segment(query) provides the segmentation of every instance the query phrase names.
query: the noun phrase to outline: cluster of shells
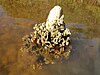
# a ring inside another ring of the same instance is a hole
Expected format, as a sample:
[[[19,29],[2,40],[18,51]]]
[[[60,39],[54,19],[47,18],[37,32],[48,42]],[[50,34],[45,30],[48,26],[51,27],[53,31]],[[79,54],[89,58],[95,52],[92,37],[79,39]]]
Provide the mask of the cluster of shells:
[[[50,64],[54,64],[58,62],[62,62],[64,58],[65,59],[68,59],[69,56],[71,51],[70,40],[70,36],[71,34],[68,28],[65,27],[65,23],[61,19],[57,20],[54,20],[54,17],[53,20],[53,21],[50,22],[50,20],[45,23],[44,21],[44,23],[36,24],[33,28],[34,31],[24,37],[23,36],[24,46],[20,49],[25,50],[27,50],[28,53],[31,53],[32,56],[33,54],[36,58],[35,62],[32,63],[36,64],[34,66],[35,69],[37,66],[37,65]],[[59,22],[59,20],[60,20],[61,21],[63,22],[61,23]],[[59,8],[58,5],[57,7]]]
[[[51,48],[51,49],[56,47],[57,46],[61,47],[68,46],[70,42],[70,36],[71,34],[68,28],[62,27],[64,28],[60,28],[58,24],[56,23],[53,25],[51,26],[54,26],[54,29],[50,31],[47,29],[46,28],[46,24],[44,23],[39,23],[41,24],[36,24],[34,28],[33,26],[34,31],[35,32],[31,33],[32,38],[33,37],[32,41],[37,40],[37,42],[36,43],[41,45],[44,46],[46,47],[44,48]]]
[[[36,56],[37,58],[36,62],[34,63],[37,64],[33,66],[36,66],[38,63],[38,65],[49,64],[53,64],[59,62],[63,62],[61,61],[65,58],[66,59],[68,59],[69,56],[71,51],[69,50],[71,50],[71,46],[69,46],[70,44],[70,34],[71,34],[69,30],[68,29],[64,27],[64,29],[60,29],[59,27],[59,29],[55,29],[55,30],[50,32],[50,30],[49,32],[47,28],[46,30],[46,24],[44,23],[39,23],[41,24],[37,24],[33,27],[34,31],[29,34],[31,35],[25,35],[27,36],[23,37],[24,45],[23,50],[27,50],[27,52],[31,53],[31,54]]]

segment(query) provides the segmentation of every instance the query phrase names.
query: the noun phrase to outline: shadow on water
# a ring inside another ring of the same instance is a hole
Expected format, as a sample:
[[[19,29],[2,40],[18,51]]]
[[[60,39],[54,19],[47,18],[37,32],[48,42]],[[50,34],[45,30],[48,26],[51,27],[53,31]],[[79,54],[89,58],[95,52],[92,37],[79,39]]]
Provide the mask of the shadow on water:
[[[4,6],[2,2],[2,5],[0,7],[0,75],[40,75],[38,74],[45,75],[100,75],[100,58],[100,37],[99,39],[100,30],[98,25],[99,25],[100,16],[99,12],[100,12],[100,8],[95,6],[89,6],[85,7],[83,4],[81,7],[76,6],[75,9],[73,4],[73,8],[69,7],[72,6],[70,3],[66,5],[67,4],[62,5],[65,12],[65,22],[74,22],[72,23],[66,23],[66,27],[68,27],[71,31],[72,34],[71,39],[71,44],[73,48],[72,53],[69,59],[65,62],[61,64],[50,65],[46,65],[45,64],[44,69],[34,71],[31,66],[32,62],[34,59],[30,56],[26,55],[25,57],[20,57],[20,49],[22,45],[22,39],[21,39],[24,35],[29,34],[32,30],[32,26],[36,23],[42,22],[45,21],[47,15],[51,7],[55,5],[52,4],[51,6],[48,2],[49,1],[44,2],[42,6],[38,3],[36,4],[33,2],[36,5],[31,6],[32,8],[33,9],[29,11],[29,8],[27,8],[31,5],[26,5],[27,7],[23,6],[26,4],[20,4],[18,7],[18,2],[16,3],[17,2],[13,0],[15,3],[9,4],[9,2]],[[48,7],[44,8],[45,4]],[[36,9],[37,7],[37,6],[41,9]],[[31,16],[34,16],[34,18],[29,17]],[[16,9],[20,7],[20,9],[18,10]],[[93,8],[94,10],[94,11],[91,9],[89,8]],[[87,10],[85,9],[89,9],[89,11]],[[42,3],[41,0],[40,3]],[[23,2],[21,3],[26,3],[24,2]],[[84,10],[84,11],[82,10],[83,8]],[[99,11],[97,12],[96,10],[97,10]],[[84,25],[86,23],[88,24]],[[72,16],[67,16],[70,15]],[[82,24],[79,23],[84,23]],[[23,8],[23,12],[22,10]],[[73,18],[74,16],[74,20]]]

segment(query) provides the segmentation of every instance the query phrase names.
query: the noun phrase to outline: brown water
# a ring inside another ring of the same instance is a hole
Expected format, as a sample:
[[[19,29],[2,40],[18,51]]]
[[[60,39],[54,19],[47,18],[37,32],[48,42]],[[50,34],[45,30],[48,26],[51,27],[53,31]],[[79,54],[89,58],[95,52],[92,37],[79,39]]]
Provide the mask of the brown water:
[[[70,9],[66,7],[69,6],[65,4],[63,5],[65,16],[66,27],[70,28],[70,29],[72,33],[71,40],[72,38],[71,46],[72,44],[73,49],[72,53],[68,61],[65,61],[65,62],[61,64],[49,65],[45,65],[43,69],[41,70],[33,70],[31,65],[32,63],[33,58],[32,57],[27,55],[23,57],[20,56],[20,49],[22,45],[22,39],[21,39],[24,35],[29,34],[32,30],[32,26],[36,23],[42,22],[45,21],[47,14],[49,11],[52,6],[53,8],[53,5],[50,5],[47,1],[45,5],[45,3],[43,3],[43,6],[38,5],[38,3],[34,5],[32,9],[34,9],[34,10],[30,10],[26,7],[26,10],[24,9],[25,7],[19,8],[16,5],[12,7],[7,3],[4,7],[3,3],[0,7],[0,75],[40,75],[100,75],[100,28],[99,24],[100,25],[99,21],[100,17],[96,17],[99,16],[100,16],[99,12],[100,8],[98,8],[98,12],[93,14],[94,13],[90,14],[87,10],[84,10],[84,14],[82,9],[81,11],[81,8],[76,11],[72,10],[74,9],[72,7],[70,12]],[[80,12],[79,14],[75,14],[78,12]],[[89,15],[89,18],[86,17]],[[21,13],[22,8],[23,10]],[[41,0],[40,3],[42,3]],[[47,7],[44,6],[47,5]],[[77,17],[78,15],[79,19]],[[90,20],[88,20],[85,19],[89,19]],[[67,16],[70,15],[72,16]],[[78,6],[77,8],[79,8]],[[37,8],[35,9],[33,8]],[[91,8],[90,10],[92,10]],[[68,13],[67,11],[68,9]],[[96,12],[95,10],[94,12]],[[84,5],[83,6],[84,8]],[[14,9],[15,8],[17,9]],[[39,8],[41,9],[38,9]],[[88,12],[85,12],[86,11]],[[16,16],[13,16],[14,15]],[[67,23],[68,22],[70,23]]]

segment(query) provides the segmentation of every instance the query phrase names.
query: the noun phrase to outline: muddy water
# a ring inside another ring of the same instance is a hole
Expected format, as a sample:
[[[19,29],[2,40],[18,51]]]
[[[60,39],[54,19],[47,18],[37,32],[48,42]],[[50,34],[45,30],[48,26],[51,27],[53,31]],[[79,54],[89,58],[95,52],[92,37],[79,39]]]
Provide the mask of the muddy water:
[[[61,64],[49,65],[45,65],[43,69],[41,70],[33,70],[31,64],[30,66],[30,62],[34,59],[33,58],[29,56],[21,57],[20,54],[20,49],[22,45],[22,39],[21,39],[24,35],[29,34],[32,30],[32,26],[36,23],[34,22],[38,22],[38,20],[33,20],[25,17],[24,19],[22,16],[22,18],[9,15],[9,12],[3,7],[5,6],[0,6],[0,75],[41,75],[39,74],[44,75],[100,75],[100,39],[98,35],[99,35],[99,27],[98,29],[95,25],[93,30],[93,28],[91,25],[89,28],[84,24],[70,23],[66,23],[66,27],[70,28],[72,34],[71,38],[72,40],[71,44],[73,48],[72,53],[68,61],[65,61],[65,62]],[[41,13],[44,13],[42,11],[41,9]],[[41,20],[44,21],[44,20],[45,19]],[[96,28],[97,31],[95,31]],[[89,30],[91,29],[92,31]],[[91,32],[86,32],[89,31]],[[9,9],[8,7],[7,9]],[[37,10],[36,12],[38,12]],[[40,19],[39,21],[41,21]],[[34,15],[35,17],[35,14]],[[70,17],[69,18],[70,20]]]

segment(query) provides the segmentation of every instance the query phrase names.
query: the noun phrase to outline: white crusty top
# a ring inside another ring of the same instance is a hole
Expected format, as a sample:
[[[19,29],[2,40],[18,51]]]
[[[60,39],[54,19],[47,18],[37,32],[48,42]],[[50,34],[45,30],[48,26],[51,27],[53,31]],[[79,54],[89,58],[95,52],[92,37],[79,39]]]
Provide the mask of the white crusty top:
[[[49,31],[50,29],[51,28],[54,23],[55,25],[55,22],[58,22],[58,24],[63,24],[64,19],[63,21],[64,17],[63,12],[61,7],[57,5],[58,6],[53,6],[55,7],[51,9],[46,22],[46,27]]]

